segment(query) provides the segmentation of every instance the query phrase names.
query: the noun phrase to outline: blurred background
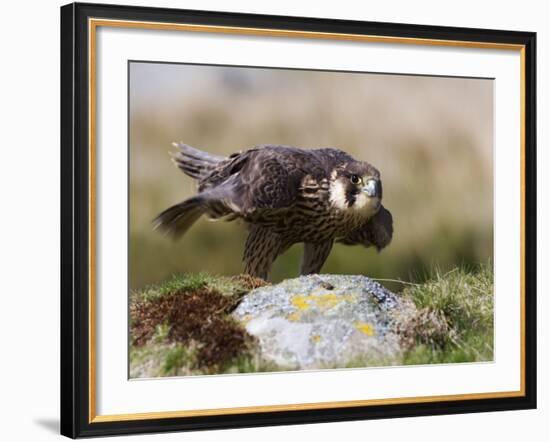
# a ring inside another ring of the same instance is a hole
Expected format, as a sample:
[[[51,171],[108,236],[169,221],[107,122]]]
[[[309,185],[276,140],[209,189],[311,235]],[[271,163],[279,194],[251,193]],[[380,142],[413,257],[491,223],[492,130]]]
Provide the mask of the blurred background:
[[[323,268],[324,273],[364,274],[376,278],[422,282],[436,268],[443,273],[459,265],[472,265],[492,261],[493,233],[493,80],[228,67],[131,62],[130,67],[130,208],[129,283],[134,290],[165,279],[173,273],[206,271],[214,274],[231,275],[242,273],[241,261],[246,233],[244,225],[234,222],[216,222],[200,219],[180,240],[173,242],[152,229],[152,220],[160,211],[194,194],[196,184],[171,164],[169,153],[172,141],[179,141],[212,153],[225,155],[261,144],[282,144],[305,148],[338,147],[360,160],[369,161],[380,170],[384,188],[384,205],[394,216],[394,238],[389,247],[380,253],[370,249],[336,245]],[[271,279],[275,281],[297,276],[303,245],[295,245],[276,261]]]

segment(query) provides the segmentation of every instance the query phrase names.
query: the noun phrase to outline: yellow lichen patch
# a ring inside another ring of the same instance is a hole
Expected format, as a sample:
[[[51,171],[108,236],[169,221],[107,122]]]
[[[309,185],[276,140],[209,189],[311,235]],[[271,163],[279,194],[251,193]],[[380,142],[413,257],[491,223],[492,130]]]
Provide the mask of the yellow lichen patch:
[[[373,336],[375,333],[373,326],[369,323],[358,321],[357,321],[352,325],[358,330],[368,336]]]
[[[287,314],[287,320],[295,322],[300,320],[301,316],[300,312],[296,311],[292,313],[291,312],[288,316]]]
[[[327,293],[323,294],[299,295],[294,295],[291,299],[292,304],[299,310],[305,310],[312,307],[316,307],[323,310],[327,310],[332,308],[344,301],[350,301],[354,299],[353,295],[338,295],[331,293]]]
[[[312,335],[310,339],[315,343],[317,343],[321,341],[321,336],[319,335]]]
[[[311,296],[303,295],[294,295],[291,299],[292,304],[298,309],[301,310],[305,310],[311,307],[308,301],[310,297]]]
[[[317,295],[314,302],[316,303],[318,307],[324,310],[327,310],[332,308],[343,301],[349,301],[353,299],[352,295],[341,295],[339,296],[335,294],[330,293],[330,294]]]

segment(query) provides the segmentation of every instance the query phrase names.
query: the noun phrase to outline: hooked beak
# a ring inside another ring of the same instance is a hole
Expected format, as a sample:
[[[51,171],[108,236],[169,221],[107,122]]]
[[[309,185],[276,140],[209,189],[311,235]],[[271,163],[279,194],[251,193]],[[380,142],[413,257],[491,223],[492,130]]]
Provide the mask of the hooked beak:
[[[362,189],[362,192],[366,193],[369,197],[381,196],[381,186],[379,180],[371,178],[366,181],[366,183]]]

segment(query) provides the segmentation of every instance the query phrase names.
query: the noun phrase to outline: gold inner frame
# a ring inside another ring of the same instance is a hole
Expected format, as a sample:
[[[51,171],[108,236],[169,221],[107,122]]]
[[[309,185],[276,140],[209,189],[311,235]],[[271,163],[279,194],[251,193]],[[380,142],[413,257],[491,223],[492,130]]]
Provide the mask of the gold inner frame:
[[[358,407],[395,404],[404,404],[481,399],[508,398],[525,396],[525,190],[525,45],[517,44],[431,39],[300,31],[239,27],[132,21],[89,18],[88,22],[89,50],[89,76],[88,80],[89,92],[89,213],[89,365],[89,408],[88,419],[90,423],[169,418],[206,416],[301,410],[315,410],[331,408]],[[96,31],[99,26],[108,27],[197,32],[278,37],[284,37],[382,43],[491,49],[520,51],[520,158],[521,178],[520,277],[520,390],[514,391],[393,398],[294,404],[253,406],[213,409],[197,409],[174,411],[103,415],[96,415],[96,244],[96,61]]]

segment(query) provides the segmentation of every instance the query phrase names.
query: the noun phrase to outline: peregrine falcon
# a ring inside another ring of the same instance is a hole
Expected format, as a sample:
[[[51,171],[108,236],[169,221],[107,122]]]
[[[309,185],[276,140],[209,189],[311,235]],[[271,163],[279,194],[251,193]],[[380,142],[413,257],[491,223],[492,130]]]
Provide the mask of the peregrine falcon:
[[[154,221],[154,227],[176,238],[182,235],[204,214],[211,219],[243,220],[249,230],[244,252],[245,273],[266,279],[275,259],[295,243],[304,243],[304,252],[301,267],[301,274],[319,273],[335,241],[348,245],[374,246],[379,251],[390,243],[393,233],[392,214],[381,205],[382,187],[379,171],[369,163],[356,160],[344,151],[333,148],[303,149],[287,146],[263,145],[224,157],[210,154],[181,143],[173,143],[178,150],[172,160],[185,174],[197,180],[198,188],[197,194],[163,211]]]

